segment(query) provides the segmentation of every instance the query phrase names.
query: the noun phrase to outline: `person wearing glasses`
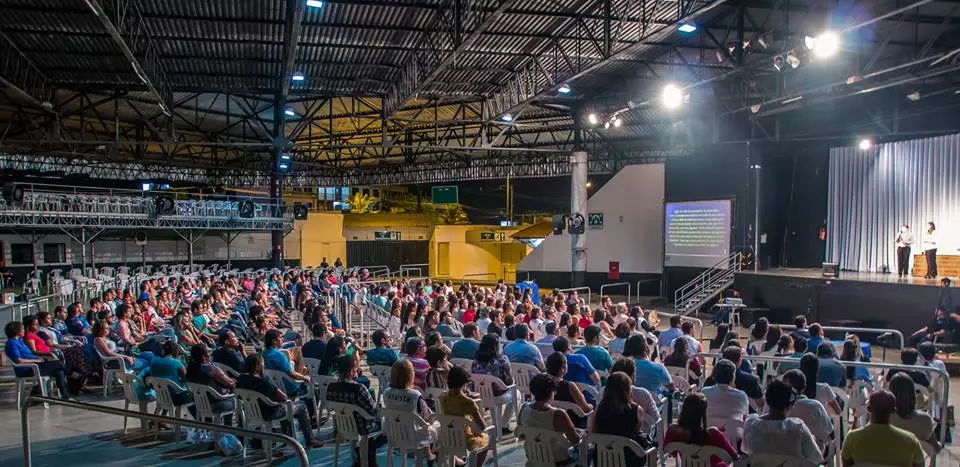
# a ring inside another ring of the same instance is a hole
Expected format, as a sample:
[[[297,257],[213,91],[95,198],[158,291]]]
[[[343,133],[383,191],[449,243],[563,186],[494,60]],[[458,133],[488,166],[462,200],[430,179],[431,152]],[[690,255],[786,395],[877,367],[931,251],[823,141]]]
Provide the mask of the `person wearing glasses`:
[[[791,456],[805,459],[818,465],[824,459],[813,435],[801,419],[789,416],[799,397],[792,387],[782,380],[774,380],[766,385],[765,398],[768,413],[761,416],[750,416],[744,421],[742,451],[748,454],[766,453]]]

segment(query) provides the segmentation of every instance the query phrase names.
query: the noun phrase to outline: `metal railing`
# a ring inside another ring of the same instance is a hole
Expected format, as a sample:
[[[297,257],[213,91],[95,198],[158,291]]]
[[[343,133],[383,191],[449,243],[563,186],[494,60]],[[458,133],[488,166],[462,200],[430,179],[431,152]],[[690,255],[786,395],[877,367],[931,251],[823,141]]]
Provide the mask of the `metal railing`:
[[[628,282],[618,282],[616,283],[604,284],[600,286],[600,290],[599,293],[601,297],[601,301],[606,295],[604,291],[606,288],[627,286],[627,296],[626,303],[630,304],[630,300],[632,296],[632,285]]]
[[[558,289],[557,292],[568,292],[577,291],[579,295],[579,293],[585,290],[587,293],[586,305],[589,307],[592,303],[591,298],[592,293],[590,287],[577,287],[575,288]]]
[[[636,285],[636,298],[639,303],[641,284],[653,282],[658,282],[658,293],[659,297],[666,297],[666,292],[665,290],[663,277],[661,274],[661,277],[656,279],[647,279],[638,281]]]
[[[821,328],[824,332],[837,331],[848,333],[873,333],[881,335],[889,333],[899,337],[899,345],[898,350],[902,351],[905,347],[905,343],[904,334],[900,331],[895,329],[873,328],[834,326],[821,326]],[[783,330],[788,331],[797,329],[796,325],[790,325],[782,324],[778,326]],[[882,357],[885,358],[886,346],[882,344],[883,353]]]
[[[678,313],[685,314],[695,310],[705,301],[732,283],[736,272],[741,271],[741,253],[737,251],[706,269],[693,279],[676,290],[674,299],[675,309]]]
[[[469,280],[467,279],[473,277],[477,277],[492,278],[493,280],[497,280],[497,274],[493,272],[489,272],[485,273],[475,273],[465,274],[461,277],[465,280]]]
[[[179,425],[216,432],[223,432],[245,437],[258,438],[272,442],[275,441],[290,445],[293,449],[301,467],[309,467],[309,459],[303,446],[295,438],[285,435],[206,423],[139,412],[92,404],[31,395],[24,402],[21,411],[21,427],[24,458],[24,466],[29,467],[33,466],[28,413],[32,401],[36,401],[71,408],[118,416],[138,418],[142,422],[146,420],[173,425]]]
[[[663,317],[670,318],[674,316],[680,316],[681,322],[684,321],[691,322],[694,326],[695,332],[698,340],[703,340],[703,323],[700,319],[693,317],[678,314],[663,312],[658,310],[656,311],[657,315]]]
[[[424,268],[427,269],[429,275],[429,263],[420,263],[418,264],[409,264],[401,265],[399,269],[400,273],[400,277],[414,277],[409,274],[413,271],[416,270],[418,274],[416,277],[421,277],[424,275],[422,273]]]
[[[945,443],[948,428],[946,422],[948,418],[948,404],[950,389],[950,378],[948,373],[936,367],[912,365],[837,360],[845,367],[860,367],[869,369],[890,370],[904,370],[910,372],[923,372],[940,376],[943,386],[933,394],[941,400],[939,421],[943,424],[944,428],[940,430],[940,440],[941,444]],[[743,359],[760,362],[796,363],[800,360],[796,358],[752,355],[744,355]],[[722,358],[722,353],[700,352],[693,355],[716,358]],[[706,371],[701,374],[701,379],[706,379]],[[934,381],[930,377],[931,387]]]

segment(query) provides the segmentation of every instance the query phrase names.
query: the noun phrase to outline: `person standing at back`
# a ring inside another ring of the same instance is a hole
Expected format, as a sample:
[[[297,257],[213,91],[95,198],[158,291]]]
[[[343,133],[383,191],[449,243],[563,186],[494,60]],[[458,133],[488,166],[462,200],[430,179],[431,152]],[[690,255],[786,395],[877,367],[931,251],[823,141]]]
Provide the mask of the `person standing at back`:
[[[885,390],[878,390],[871,394],[868,404],[871,421],[866,427],[849,431],[841,449],[841,457],[844,467],[848,467],[863,463],[902,467],[920,467],[924,465],[922,448],[916,436],[909,432],[890,425],[890,420],[897,403],[893,394]]]

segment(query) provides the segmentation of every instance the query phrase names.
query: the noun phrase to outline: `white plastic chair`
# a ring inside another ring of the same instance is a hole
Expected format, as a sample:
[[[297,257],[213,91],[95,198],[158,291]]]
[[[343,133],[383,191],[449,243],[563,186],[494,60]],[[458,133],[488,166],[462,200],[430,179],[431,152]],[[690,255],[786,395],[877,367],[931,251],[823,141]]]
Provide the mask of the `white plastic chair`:
[[[743,421],[729,418],[720,419],[707,418],[707,426],[714,426],[723,433],[732,446],[736,447],[742,438],[743,434]]]
[[[575,382],[574,384],[579,388],[586,398],[589,394],[593,399],[594,401],[599,402],[600,398],[600,391],[597,387],[590,384]]]
[[[542,372],[534,365],[518,363],[511,363],[511,368],[510,372],[514,382],[514,384],[519,392],[520,400],[523,400],[526,396],[530,394],[530,382],[534,376]]]
[[[500,438],[503,429],[509,426],[510,420],[503,420],[503,409],[509,404],[513,404],[515,409],[519,409],[516,394],[516,386],[512,385],[506,386],[506,392],[499,396],[495,395],[493,389],[495,382],[503,383],[495,376],[489,375],[471,374],[471,380],[475,389],[480,395],[480,407],[490,411],[492,423],[496,430],[494,435],[491,439],[491,444],[495,445]],[[495,452],[494,459],[494,463],[495,467],[499,467],[499,461]],[[513,410],[515,413],[520,410]]]
[[[45,397],[52,393],[54,388],[53,381],[50,377],[45,376],[41,376],[38,364],[34,363],[26,363],[20,364],[11,362],[14,369],[30,369],[32,372],[31,376],[16,376],[17,396],[17,409],[19,410],[23,407],[24,394],[30,392],[34,386],[39,386],[41,395]],[[44,407],[48,407],[48,404],[44,403]]]
[[[288,400],[283,403],[272,401],[265,395],[255,391],[237,388],[239,389],[235,389],[236,396],[240,402],[242,410],[244,426],[249,429],[256,428],[263,432],[272,432],[274,426],[281,426],[282,421],[288,421],[291,429],[295,428],[294,408],[294,404],[292,400]],[[261,403],[268,407],[278,407],[283,406],[285,409],[283,417],[269,419],[265,417],[261,409]],[[264,441],[267,459],[268,463],[272,458],[272,441]]]
[[[593,433],[588,435],[587,442],[595,445],[595,467],[629,467],[625,455],[625,449],[629,449],[639,457],[648,459],[647,465],[653,465],[652,460],[656,451],[656,447],[651,447],[645,450],[635,441],[628,438],[618,436]]]
[[[751,455],[738,464],[744,467],[817,467],[817,464],[809,461],[805,459],[792,456],[763,453],[759,453]],[[862,464],[857,463],[858,466]]]
[[[361,434],[355,415],[367,420],[373,420],[377,418],[356,405],[333,402],[328,402],[328,408],[333,412],[332,416],[335,430],[335,448],[333,465],[339,465],[340,444],[349,443],[350,447],[358,449],[360,456],[359,463],[360,467],[368,467],[368,444],[370,438],[378,436],[380,432]]]
[[[526,467],[555,467],[558,462],[566,460],[557,456],[558,451],[554,446],[566,446],[580,449],[580,461],[585,462],[586,451],[582,442],[577,446],[570,446],[570,443],[562,433],[556,431],[535,429],[522,426],[518,428],[518,433],[524,437],[523,446],[527,459]]]
[[[306,395],[297,396],[296,399],[308,399],[310,404],[313,404],[314,407],[318,407],[316,391],[311,376],[311,381],[307,382],[296,380],[280,370],[264,370],[265,376],[272,380],[277,387],[282,389],[287,393],[286,389],[285,381],[289,381],[295,384],[308,384],[312,390],[308,390]],[[319,409],[315,411],[317,422],[319,422]]]
[[[685,393],[690,391],[691,385],[689,382],[689,370],[685,367],[666,366],[666,368],[671,377],[673,383],[677,391],[683,392]]]
[[[472,370],[473,362],[475,362],[471,359],[458,358],[450,359],[450,363],[455,366],[462,368],[469,372]]]
[[[676,453],[678,454],[683,467],[709,467],[712,465],[711,460],[711,456],[718,456],[720,460],[729,464],[732,460],[731,456],[721,448],[713,446],[703,446],[684,443],[672,442],[663,447],[663,456],[665,457]]]
[[[211,420],[212,424],[224,425],[225,416],[234,414],[236,409],[220,412],[215,412],[212,404],[211,399],[219,401],[232,400],[236,400],[235,394],[222,394],[211,386],[188,382],[187,387],[193,395],[197,418],[202,421]],[[218,439],[220,433],[214,432],[214,440]]]
[[[331,376],[319,374],[319,369],[321,365],[321,361],[317,359],[307,358],[303,358],[302,360],[307,370],[311,380],[318,405],[317,413],[319,417],[327,408],[326,394],[328,385],[336,381],[336,378]]]
[[[575,417],[581,418],[590,417],[594,414],[593,410],[588,411],[584,411],[580,406],[572,402],[564,401],[558,401],[554,400],[552,405],[557,408],[572,412]]]
[[[382,403],[383,395],[384,391],[389,387],[389,381],[391,369],[393,367],[382,365],[369,366],[369,373],[377,379],[378,383],[375,400],[378,403]]]
[[[103,383],[103,396],[106,400],[110,389],[113,384],[122,384],[120,378],[120,374],[126,372],[125,361],[122,357],[109,357],[102,354],[99,349],[95,349],[96,353],[100,360],[102,365]],[[116,362],[117,368],[109,368],[112,362]]]
[[[441,395],[448,391],[440,388],[432,387],[427,387],[422,391],[422,395],[424,399],[432,403],[435,408],[434,413],[443,413],[440,409],[440,404],[439,400]]]
[[[225,364],[221,363],[214,363],[214,365],[226,374],[229,378],[236,380],[240,373],[235,370],[229,366]]]
[[[436,444],[438,467],[455,467],[454,457],[467,457],[466,467],[475,467],[477,454],[485,450],[492,449],[495,457],[497,456],[496,445],[493,441],[495,437],[493,431],[497,428],[493,426],[483,427],[464,417],[435,414],[433,420],[439,422],[438,436]],[[472,451],[467,448],[466,428],[468,427],[475,433],[487,432],[488,436],[488,446],[478,448]]]
[[[183,407],[188,407],[190,402],[178,405],[174,403],[171,391],[181,392],[188,391],[170,379],[157,377],[148,377],[146,383],[155,390],[157,399],[155,414],[161,414],[166,413],[168,416],[173,413],[173,417],[179,419],[181,416]],[[175,439],[178,442],[180,438],[180,425],[174,425]]]
[[[139,378],[136,374],[124,372],[120,374],[124,398],[124,410],[129,410],[131,405],[136,406],[140,413],[147,413],[148,409],[148,401],[140,398],[136,390],[136,383]],[[128,417],[124,415],[122,434],[127,434]],[[140,420],[141,432],[145,432],[146,428],[146,422],[142,419]]]
[[[394,467],[394,450],[399,452],[402,466],[406,466],[407,455],[414,455],[417,467],[422,467],[426,460],[425,448],[432,444],[434,436],[430,433],[430,424],[417,414],[409,411],[386,409],[381,409],[383,431],[386,435],[388,441],[387,448],[387,467]]]

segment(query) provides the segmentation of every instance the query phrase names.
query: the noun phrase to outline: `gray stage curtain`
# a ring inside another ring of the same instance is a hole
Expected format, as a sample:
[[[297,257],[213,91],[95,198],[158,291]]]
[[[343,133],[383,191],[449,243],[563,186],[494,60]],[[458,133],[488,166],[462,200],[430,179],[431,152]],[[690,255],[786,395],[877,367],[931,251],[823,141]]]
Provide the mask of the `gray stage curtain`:
[[[896,252],[895,239],[901,224],[909,224],[916,240],[911,255],[919,253],[928,220],[936,223],[938,236],[938,254],[956,254],[959,244],[956,240],[960,231],[960,134],[878,145],[867,151],[847,147],[831,149],[830,158],[826,261],[839,261],[841,269],[867,272],[896,271]]]

